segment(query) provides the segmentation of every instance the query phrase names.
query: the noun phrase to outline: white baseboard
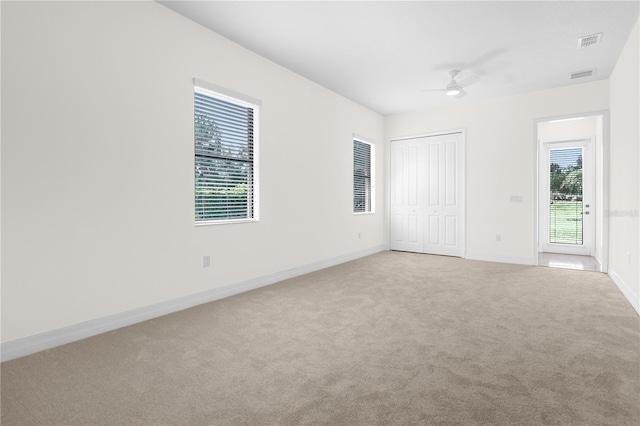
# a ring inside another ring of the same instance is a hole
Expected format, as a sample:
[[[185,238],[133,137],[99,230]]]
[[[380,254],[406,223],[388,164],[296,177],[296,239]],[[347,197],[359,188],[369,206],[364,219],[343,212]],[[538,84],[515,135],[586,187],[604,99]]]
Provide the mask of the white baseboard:
[[[615,271],[610,268],[609,269],[608,275],[617,286],[635,310],[640,316],[640,298]]]
[[[286,270],[226,286],[152,305],[80,323],[54,330],[2,343],[0,351],[0,361],[7,361],[59,346],[154,318],[227,297],[285,280],[380,252],[385,250],[385,246],[381,245],[351,253]]]
[[[530,258],[505,257],[499,257],[480,255],[473,254],[467,253],[464,258],[470,260],[475,260],[492,262],[505,263],[527,265],[535,265],[534,260]]]

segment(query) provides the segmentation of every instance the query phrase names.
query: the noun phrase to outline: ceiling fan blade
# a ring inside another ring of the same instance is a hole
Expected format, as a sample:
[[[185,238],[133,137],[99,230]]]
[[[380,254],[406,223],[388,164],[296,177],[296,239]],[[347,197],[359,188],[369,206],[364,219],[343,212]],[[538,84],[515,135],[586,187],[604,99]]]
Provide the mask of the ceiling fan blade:
[[[468,93],[462,89],[461,88],[459,94],[458,94],[453,97],[457,98],[461,98],[465,96],[467,96]]]
[[[439,91],[447,91],[447,89],[426,89],[422,90],[422,92]]]
[[[458,86],[462,88],[467,87],[479,81],[480,77],[475,75],[471,75],[463,79],[457,83]]]

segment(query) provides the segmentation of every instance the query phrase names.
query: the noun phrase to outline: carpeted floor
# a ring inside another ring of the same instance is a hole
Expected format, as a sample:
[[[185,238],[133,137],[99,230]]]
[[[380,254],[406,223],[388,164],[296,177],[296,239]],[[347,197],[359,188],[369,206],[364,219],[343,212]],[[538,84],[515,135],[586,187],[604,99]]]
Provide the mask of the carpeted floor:
[[[502,264],[398,252],[385,252],[263,288],[2,364],[2,425],[155,425],[166,424],[249,425],[474,425],[478,424],[521,425],[562,424],[589,425],[640,425],[640,318],[607,276],[599,273]]]

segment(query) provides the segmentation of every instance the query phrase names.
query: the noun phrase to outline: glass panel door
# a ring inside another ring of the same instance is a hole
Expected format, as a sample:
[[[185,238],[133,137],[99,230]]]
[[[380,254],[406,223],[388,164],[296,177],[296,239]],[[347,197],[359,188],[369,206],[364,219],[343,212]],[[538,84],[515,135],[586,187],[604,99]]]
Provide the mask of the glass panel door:
[[[583,147],[578,147],[557,149],[549,149],[549,192],[550,196],[549,205],[549,244],[583,245],[584,241],[583,213],[584,209],[583,202]]]

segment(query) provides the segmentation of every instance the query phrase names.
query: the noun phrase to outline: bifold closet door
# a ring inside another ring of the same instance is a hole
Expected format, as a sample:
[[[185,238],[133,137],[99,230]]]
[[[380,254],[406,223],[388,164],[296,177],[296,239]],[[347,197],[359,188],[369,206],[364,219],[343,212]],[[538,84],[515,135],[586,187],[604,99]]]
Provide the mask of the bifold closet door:
[[[423,236],[424,230],[423,194],[424,168],[421,163],[424,159],[424,144],[418,138],[398,141],[392,141],[390,157],[391,164],[390,231],[390,249],[395,250],[418,252],[424,252],[424,240]]]
[[[401,140],[391,142],[391,162],[390,249],[397,250],[457,256],[463,256],[464,252],[462,230],[462,182],[463,176],[462,133]]]

